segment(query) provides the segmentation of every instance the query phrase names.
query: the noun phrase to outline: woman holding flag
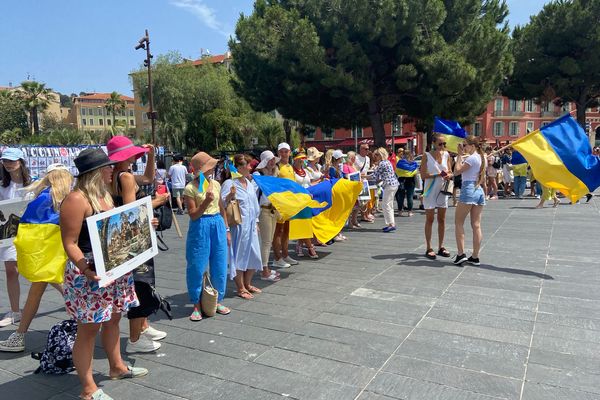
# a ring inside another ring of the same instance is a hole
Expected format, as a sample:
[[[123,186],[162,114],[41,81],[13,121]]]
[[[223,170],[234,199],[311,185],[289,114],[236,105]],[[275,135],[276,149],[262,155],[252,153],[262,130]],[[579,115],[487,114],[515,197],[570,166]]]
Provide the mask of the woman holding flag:
[[[461,191],[458,204],[455,215],[455,233],[458,253],[453,261],[454,264],[461,265],[466,261],[474,265],[480,265],[479,258],[479,253],[482,239],[481,222],[481,218],[485,201],[485,194],[483,189],[483,185],[485,181],[485,156],[478,138],[474,136],[468,136],[465,140],[464,145],[459,145],[457,161],[455,168],[455,175],[462,175],[463,187]],[[473,233],[473,254],[468,258],[466,257],[464,249],[464,223],[466,218],[470,213],[471,225]],[[463,161],[463,154],[468,155]]]
[[[413,198],[415,187],[415,177],[418,171],[418,165],[414,161],[412,153],[408,152],[399,152],[403,157],[396,163],[396,175],[398,176],[399,186],[398,190],[396,194],[396,199],[398,204],[399,216],[403,217],[403,210],[407,210],[407,216],[411,218],[413,207]],[[404,208],[404,202],[405,198],[407,206]]]
[[[426,212],[425,233],[426,245],[427,249],[425,255],[429,259],[435,260],[438,255],[444,257],[450,257],[450,253],[443,246],[445,231],[445,218],[448,205],[448,196],[441,191],[446,180],[453,179],[452,170],[452,161],[449,152],[445,150],[447,145],[446,138],[440,134],[433,135],[433,149],[423,155],[420,168],[420,175],[424,179],[423,204]],[[432,234],[432,228],[435,217],[436,209],[437,211],[438,233],[438,253],[434,251],[431,244]]]

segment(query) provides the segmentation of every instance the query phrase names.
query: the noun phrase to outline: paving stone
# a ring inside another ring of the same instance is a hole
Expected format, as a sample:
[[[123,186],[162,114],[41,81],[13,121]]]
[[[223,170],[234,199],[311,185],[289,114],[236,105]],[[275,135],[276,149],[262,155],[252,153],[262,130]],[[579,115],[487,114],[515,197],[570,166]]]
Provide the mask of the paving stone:
[[[351,316],[328,313],[323,313],[314,318],[312,322],[349,329],[402,339],[412,330],[412,327],[360,318]]]
[[[529,362],[556,368],[561,369],[565,369],[573,371],[580,371],[592,374],[600,375],[600,362],[598,358],[591,357],[557,352],[533,347],[531,350]]]
[[[419,327],[423,329],[441,331],[490,340],[509,343],[526,346],[530,343],[531,337],[531,333],[513,331],[497,328],[483,326],[460,322],[436,319],[427,317],[420,323]]]
[[[550,400],[548,399],[557,400],[600,400],[600,395],[583,391],[560,387],[526,382],[524,387],[522,399],[525,400]]]
[[[546,384],[554,386],[562,387],[594,393],[600,395],[600,387],[598,386],[599,374],[590,374],[580,371],[575,372],[570,370],[562,368],[554,368],[529,362],[526,379],[530,382]]]

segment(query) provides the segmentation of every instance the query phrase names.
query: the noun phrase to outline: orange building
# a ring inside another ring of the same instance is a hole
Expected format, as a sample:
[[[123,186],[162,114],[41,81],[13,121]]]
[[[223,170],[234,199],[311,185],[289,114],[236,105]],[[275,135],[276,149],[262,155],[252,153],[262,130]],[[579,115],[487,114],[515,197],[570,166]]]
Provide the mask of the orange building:
[[[73,104],[69,116],[68,122],[78,129],[93,132],[105,132],[112,129],[113,117],[106,109],[105,105],[111,94],[109,93],[90,93],[85,95],[75,97],[71,100]],[[134,98],[125,95],[121,95],[121,99],[125,102],[125,109],[120,111],[115,117],[117,128],[126,132],[135,131],[136,125],[134,107]]]

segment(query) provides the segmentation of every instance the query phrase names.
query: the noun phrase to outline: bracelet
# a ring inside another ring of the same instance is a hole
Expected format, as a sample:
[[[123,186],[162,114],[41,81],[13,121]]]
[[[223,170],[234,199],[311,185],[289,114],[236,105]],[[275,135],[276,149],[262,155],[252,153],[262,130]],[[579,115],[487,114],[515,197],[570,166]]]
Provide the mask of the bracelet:
[[[226,232],[230,232],[230,228],[228,226],[226,229]]]

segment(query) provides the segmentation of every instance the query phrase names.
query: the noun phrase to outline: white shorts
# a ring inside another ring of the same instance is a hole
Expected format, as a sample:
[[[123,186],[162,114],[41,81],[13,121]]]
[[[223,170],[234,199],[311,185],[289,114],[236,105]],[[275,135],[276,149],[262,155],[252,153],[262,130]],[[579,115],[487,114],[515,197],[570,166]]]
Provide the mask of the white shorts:
[[[15,261],[17,260],[17,256],[16,249],[14,245],[10,245],[12,246],[0,248],[0,261]]]

